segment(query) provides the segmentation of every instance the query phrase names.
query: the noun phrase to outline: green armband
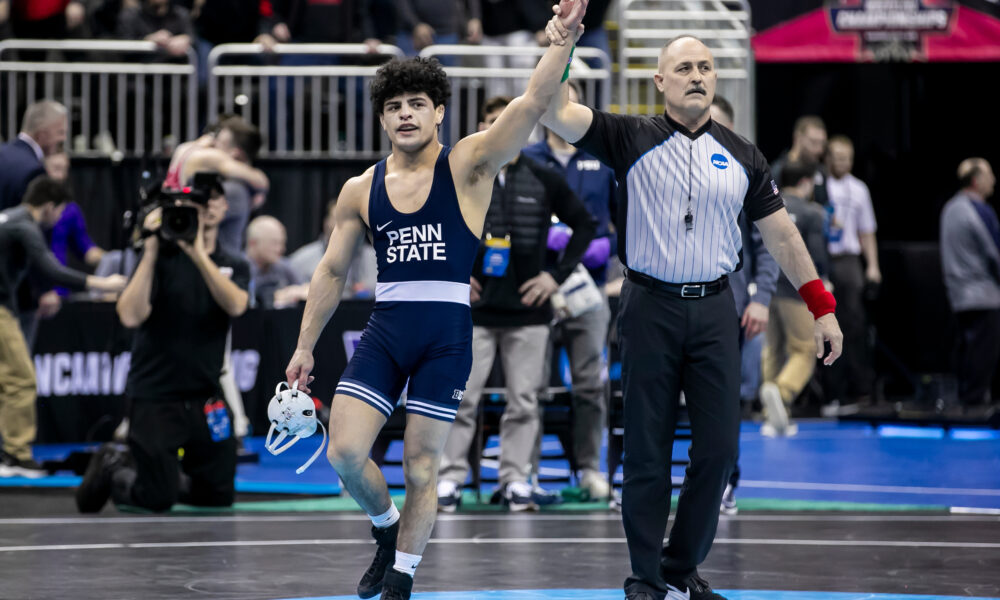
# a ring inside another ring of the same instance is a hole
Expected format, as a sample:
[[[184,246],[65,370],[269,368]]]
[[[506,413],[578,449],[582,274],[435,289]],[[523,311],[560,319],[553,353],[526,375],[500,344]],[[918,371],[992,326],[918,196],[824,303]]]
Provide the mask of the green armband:
[[[572,62],[573,56],[575,49],[575,43],[572,48],[563,74],[561,79],[561,83],[567,81],[569,77],[570,70],[570,66]]]

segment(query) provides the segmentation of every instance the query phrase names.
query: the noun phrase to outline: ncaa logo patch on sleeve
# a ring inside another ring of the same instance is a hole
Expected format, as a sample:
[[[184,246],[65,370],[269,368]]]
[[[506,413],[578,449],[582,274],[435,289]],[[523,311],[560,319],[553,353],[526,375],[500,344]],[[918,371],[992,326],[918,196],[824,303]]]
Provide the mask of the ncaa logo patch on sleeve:
[[[770,182],[774,195],[778,196],[779,194],[780,196],[779,191],[777,186],[773,178]]]

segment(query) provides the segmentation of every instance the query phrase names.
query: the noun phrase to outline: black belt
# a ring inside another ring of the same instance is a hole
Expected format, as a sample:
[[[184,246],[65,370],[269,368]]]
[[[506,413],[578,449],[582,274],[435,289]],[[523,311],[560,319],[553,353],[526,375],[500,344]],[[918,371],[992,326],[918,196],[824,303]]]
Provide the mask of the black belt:
[[[688,299],[705,297],[719,293],[728,287],[728,276],[724,275],[718,279],[712,282],[677,284],[662,281],[631,269],[626,269],[626,276],[630,281],[653,290]]]

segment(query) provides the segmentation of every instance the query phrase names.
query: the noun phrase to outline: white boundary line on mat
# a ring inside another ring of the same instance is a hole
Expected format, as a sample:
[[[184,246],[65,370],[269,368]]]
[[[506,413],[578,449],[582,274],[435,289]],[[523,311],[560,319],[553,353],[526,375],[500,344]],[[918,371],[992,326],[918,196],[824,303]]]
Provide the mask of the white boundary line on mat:
[[[371,545],[371,539],[298,539],[276,540],[242,540],[191,542],[147,542],[104,544],[72,544],[17,546],[0,546],[0,553],[43,551],[69,551],[92,550],[238,547],[298,546],[326,546]],[[986,542],[895,541],[889,540],[848,540],[733,538],[716,538],[715,544],[729,545],[802,546],[825,547],[885,547],[908,548],[978,549],[1000,549],[1000,543]],[[623,544],[627,542],[624,537],[605,538],[588,537],[584,538],[459,538],[433,539],[428,543],[438,545],[508,545],[533,544],[586,545]]]
[[[249,514],[245,515],[168,516],[156,515],[133,517],[48,517],[0,518],[0,525],[118,525],[133,524],[222,523],[367,522],[370,518],[356,512],[332,515],[303,512],[290,514],[272,515]],[[911,515],[889,514],[814,514],[810,513],[790,514],[745,514],[723,517],[727,521],[764,522],[969,522],[1000,523],[1000,509],[960,508],[951,509],[953,514],[917,514]],[[540,521],[621,521],[621,514],[610,512],[579,514],[540,514],[520,515],[505,513],[481,514],[442,514],[437,516],[437,522],[512,522],[521,520]]]

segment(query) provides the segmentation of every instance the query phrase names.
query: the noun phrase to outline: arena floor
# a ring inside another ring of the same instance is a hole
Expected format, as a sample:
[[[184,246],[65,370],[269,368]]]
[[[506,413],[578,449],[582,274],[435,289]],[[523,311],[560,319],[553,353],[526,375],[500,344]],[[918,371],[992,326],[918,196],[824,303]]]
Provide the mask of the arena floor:
[[[699,572],[732,600],[912,600],[955,597],[1000,599],[1000,437],[989,431],[949,433],[895,431],[820,422],[804,424],[796,439],[763,440],[749,423],[743,434],[744,483],[739,499],[740,515],[722,518],[713,551]],[[0,596],[3,600],[54,599],[87,600],[206,598],[226,600],[349,599],[373,552],[367,518],[351,509],[351,500],[314,495],[242,494],[232,510],[210,512],[181,507],[165,515],[122,513],[110,506],[96,516],[76,515],[67,476],[35,485],[6,479],[0,492]],[[417,574],[415,600],[621,599],[620,584],[629,567],[620,515],[599,505],[568,504],[532,514],[510,515],[480,504],[440,518]],[[244,488],[256,469],[269,473],[286,472],[265,455],[259,465],[240,465]],[[289,481],[307,490],[310,480],[295,482],[294,472],[301,456],[284,457]],[[309,477],[333,485],[324,464]],[[258,477],[256,489],[268,488]]]

